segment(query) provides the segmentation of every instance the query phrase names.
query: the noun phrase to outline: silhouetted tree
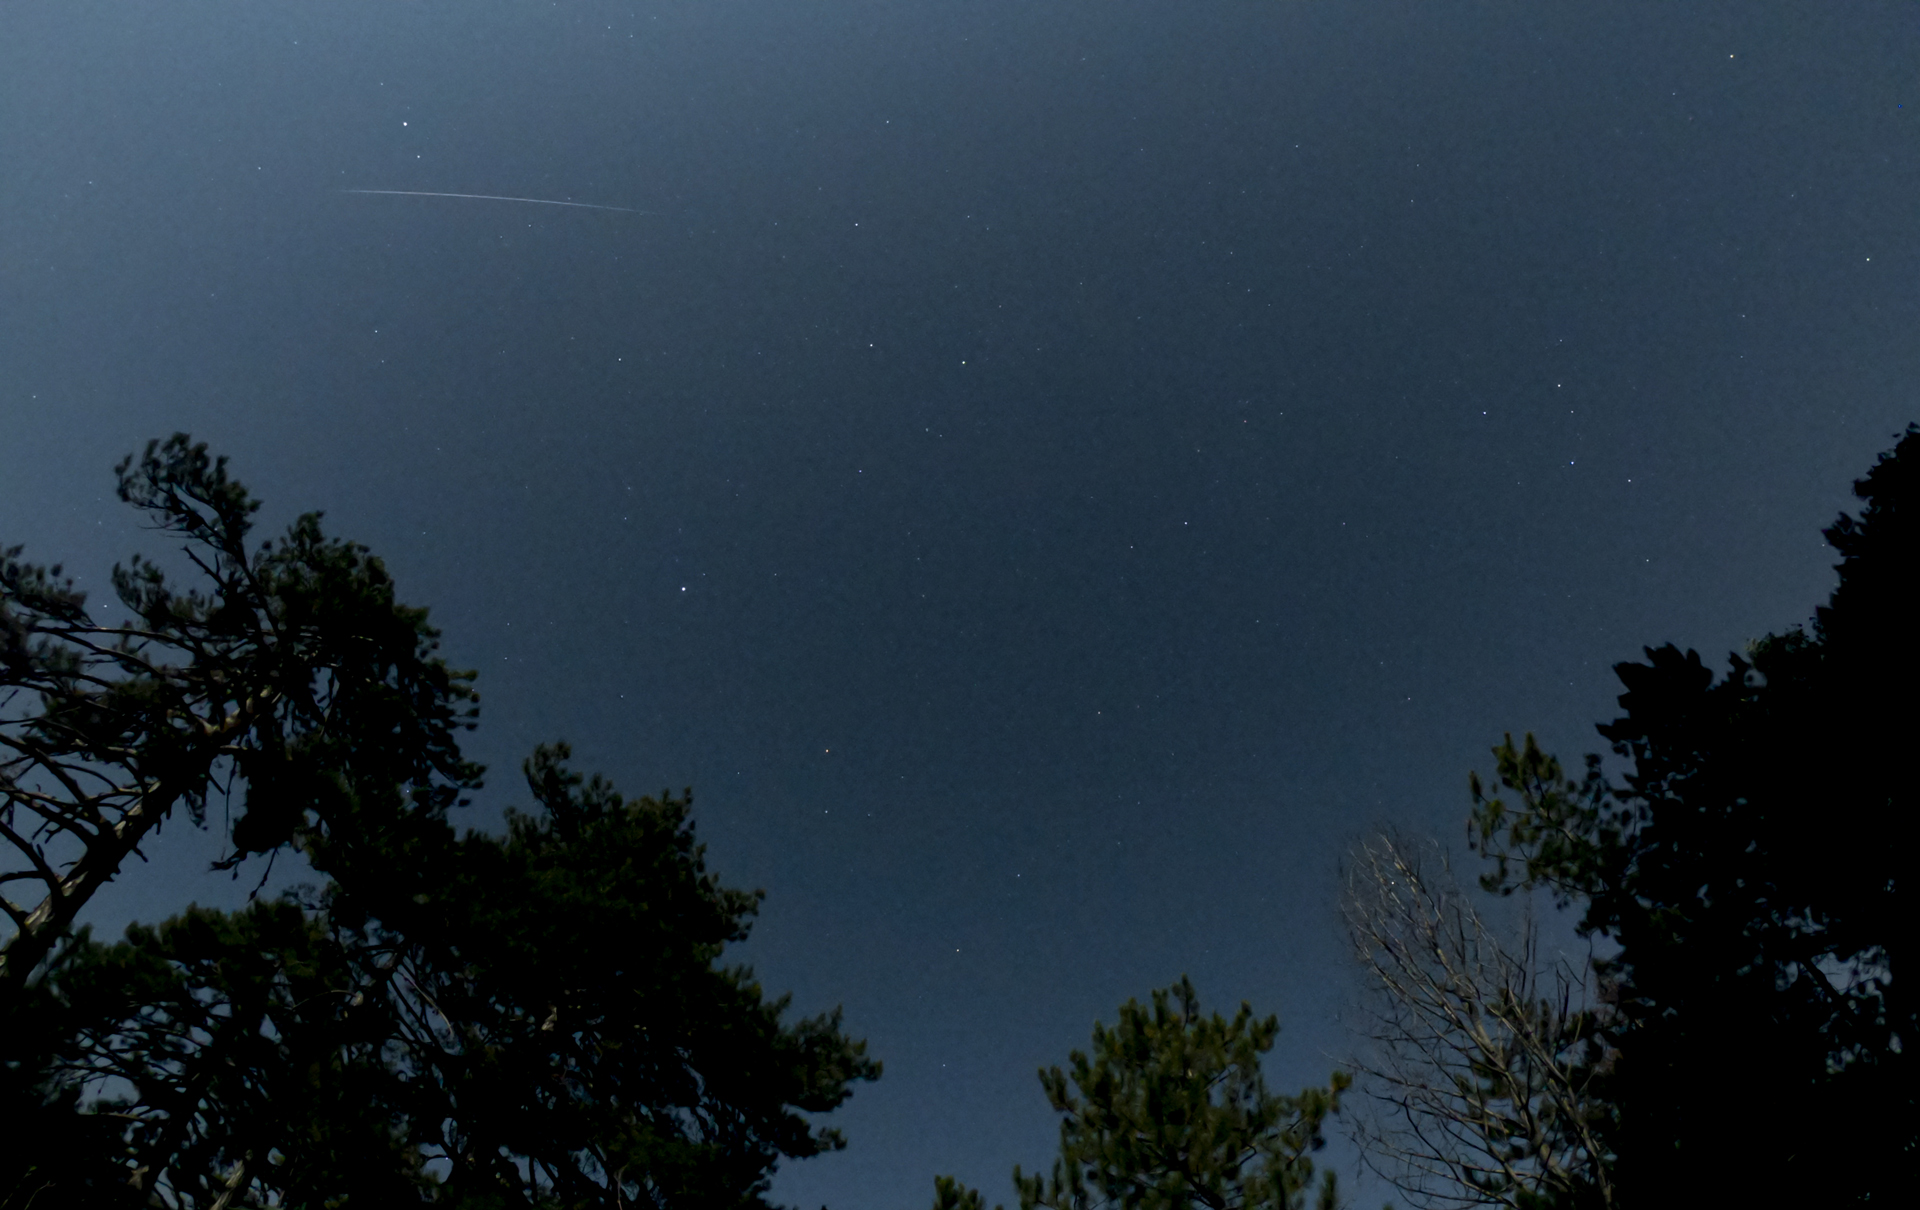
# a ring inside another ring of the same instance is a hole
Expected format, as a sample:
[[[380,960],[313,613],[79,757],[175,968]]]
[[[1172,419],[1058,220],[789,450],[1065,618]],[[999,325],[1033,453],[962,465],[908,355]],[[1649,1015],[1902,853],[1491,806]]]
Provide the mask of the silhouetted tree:
[[[307,516],[280,547],[244,548],[250,499],[201,448],[179,437],[121,469],[123,494],[182,535],[211,592],[176,594],[149,563],[115,578],[137,622],[117,629],[93,623],[69,585],[8,555],[4,599],[8,668],[4,821],[21,859],[14,881],[39,886],[55,906],[12,907],[11,969],[0,989],[0,1108],[11,1132],[0,1154],[0,1205],[194,1206],[353,1205],[761,1207],[774,1163],[842,1145],[800,1115],[832,1109],[877,1068],[831,1015],[785,1025],[785,1000],[768,1000],[746,969],[719,965],[724,945],[742,939],[760,896],[723,887],[706,869],[683,795],[630,800],[566,770],[564,746],[538,750],[526,766],[537,809],[509,815],[506,836],[456,835],[445,815],[480,772],[461,758],[451,732],[471,720],[469,680],[435,661],[424,612],[396,605],[380,564],[360,548],[325,540]],[[203,822],[207,793],[237,781],[247,809],[233,829],[234,856],[295,845],[327,879],[322,887],[229,913],[196,909],[107,947],[67,931],[71,897],[91,893],[177,803]]]
[[[1322,1127],[1349,1079],[1335,1072],[1328,1086],[1285,1097],[1268,1090],[1259,1064],[1279,1033],[1277,1017],[1256,1020],[1245,1003],[1233,1019],[1202,1015],[1191,983],[1183,979],[1176,987],[1153,992],[1151,1009],[1130,999],[1113,1029],[1095,1024],[1092,1054],[1071,1052],[1071,1076],[1057,1067],[1041,1070],[1040,1079],[1054,1110],[1062,1115],[1060,1153],[1049,1175],[1013,1173],[1021,1210],[1092,1210],[1100,1206],[1135,1210],[1292,1210],[1303,1205],[1314,1174],[1310,1153],[1323,1145]],[[948,1177],[936,1178],[935,1210],[983,1210],[981,1195]],[[1316,1202],[1324,1210],[1337,1206],[1333,1173],[1326,1172]]]
[[[1500,792],[1475,784],[1474,839],[1496,863],[1485,882],[1502,891],[1542,885],[1583,908],[1582,928],[1618,946],[1606,967],[1613,989],[1608,1038],[1619,1058],[1604,1087],[1619,1109],[1617,1181],[1622,1204],[1651,1204],[1694,1197],[1754,1205],[1903,1199],[1917,1186],[1920,1127],[1914,1092],[1915,998],[1898,973],[1914,924],[1902,896],[1908,844],[1897,839],[1915,809],[1912,753],[1920,725],[1914,687],[1920,680],[1920,429],[1914,428],[1854,487],[1865,507],[1825,531],[1841,555],[1838,586],[1811,626],[1758,640],[1718,678],[1694,652],[1648,648],[1646,663],[1620,664],[1623,716],[1599,730],[1627,766],[1623,778],[1608,780],[1597,756],[1577,781],[1528,739],[1496,748]]]
[[[478,781],[479,769],[461,758],[455,734],[472,723],[472,674],[453,671],[435,653],[438,638],[422,610],[399,604],[382,563],[361,546],[324,537],[316,513],[300,517],[279,543],[247,544],[257,501],[200,445],[178,435],[117,467],[119,496],[145,514],[154,529],[176,535],[204,583],[185,592],[172,586],[156,564],[138,555],[113,571],[113,587],[132,618],[117,625],[96,620],[60,569],[21,563],[17,546],[0,551],[0,835],[15,857],[0,873],[0,904],[14,928],[0,951],[0,989],[17,992],[65,935],[82,906],[178,807],[203,827],[208,793],[236,772],[246,784],[245,811],[231,832],[236,856],[273,851],[302,833],[316,841],[352,816],[356,789],[403,790],[423,811],[443,810]],[[15,900],[22,885],[37,898]]]

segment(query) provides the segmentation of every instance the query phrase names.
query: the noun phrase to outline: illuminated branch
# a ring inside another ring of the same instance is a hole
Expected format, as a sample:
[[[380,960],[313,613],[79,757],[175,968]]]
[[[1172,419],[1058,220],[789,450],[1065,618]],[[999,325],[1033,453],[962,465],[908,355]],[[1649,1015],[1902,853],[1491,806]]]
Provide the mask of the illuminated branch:
[[[1529,920],[1514,943],[1506,944],[1454,883],[1438,846],[1415,846],[1382,834],[1358,848],[1348,870],[1345,912],[1356,954],[1371,986],[1364,1033],[1372,1052],[1358,1065],[1376,1112],[1359,1115],[1357,1131],[1370,1165],[1420,1208],[1535,1205],[1542,1196],[1575,1206],[1613,1206],[1606,1148],[1597,1131],[1606,1108],[1591,1091],[1607,1057],[1595,1039],[1596,1010],[1587,1002],[1588,971],[1541,970],[1536,929]]]

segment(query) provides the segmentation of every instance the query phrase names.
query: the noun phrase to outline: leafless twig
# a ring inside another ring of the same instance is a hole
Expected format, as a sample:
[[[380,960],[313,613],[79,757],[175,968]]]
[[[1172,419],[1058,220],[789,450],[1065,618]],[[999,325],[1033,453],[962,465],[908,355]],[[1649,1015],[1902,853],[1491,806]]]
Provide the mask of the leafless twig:
[[[1422,1210],[1487,1205],[1519,1207],[1541,1197],[1561,1205],[1607,1207],[1614,1205],[1603,1129],[1607,1107],[1593,1094],[1607,1057],[1596,1035],[1602,1009],[1594,992],[1591,962],[1541,964],[1537,927],[1529,915],[1506,941],[1457,884],[1440,846],[1381,833],[1357,848],[1349,865],[1344,908],[1350,936],[1369,984],[1363,1030],[1367,1051],[1356,1064],[1373,1109],[1356,1114],[1356,1131],[1369,1165]]]

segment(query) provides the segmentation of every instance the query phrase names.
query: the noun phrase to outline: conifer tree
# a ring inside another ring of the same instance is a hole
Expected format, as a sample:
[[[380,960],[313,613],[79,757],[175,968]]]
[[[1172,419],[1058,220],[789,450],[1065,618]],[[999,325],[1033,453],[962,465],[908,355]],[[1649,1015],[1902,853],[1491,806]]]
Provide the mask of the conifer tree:
[[[1152,992],[1150,1007],[1128,1000],[1113,1027],[1095,1024],[1092,1053],[1071,1052],[1069,1073],[1056,1066],[1040,1071],[1041,1084],[1061,1119],[1059,1155],[1048,1174],[1013,1172],[1021,1210],[1096,1210],[1103,1207],[1149,1210],[1297,1210],[1313,1186],[1312,1153],[1324,1144],[1323,1126],[1349,1080],[1336,1072],[1328,1084],[1290,1096],[1269,1091],[1260,1064],[1279,1033],[1277,1017],[1256,1020],[1245,1003],[1232,1019],[1202,1013],[1192,984],[1184,978],[1172,988]],[[936,1210],[984,1210],[982,1196],[949,1177],[936,1178]],[[1339,1204],[1330,1170],[1318,1185],[1316,1206],[1329,1210]]]
[[[1912,931],[1903,825],[1915,812],[1911,753],[1920,718],[1913,689],[1920,672],[1913,620],[1920,615],[1920,427],[1913,427],[1854,488],[1865,507],[1824,531],[1841,556],[1838,586],[1810,626],[1759,639],[1718,676],[1694,651],[1649,647],[1645,662],[1620,664],[1622,717],[1600,728],[1626,772],[1610,778],[1596,755],[1577,779],[1529,738],[1497,747],[1498,788],[1475,781],[1471,838],[1494,862],[1485,884],[1509,892],[1543,886],[1582,910],[1582,929],[1607,943],[1605,1041],[1615,1052],[1600,1090],[1615,1104],[1618,1201],[1626,1206],[1703,1198],[1745,1204],[1898,1201],[1920,1181],[1920,1116],[1912,1070],[1920,1016],[1902,965]]]
[[[683,794],[632,800],[568,770],[564,744],[538,750],[525,766],[535,808],[509,814],[506,835],[456,834],[447,817],[481,773],[460,755],[454,732],[472,723],[471,679],[438,660],[424,611],[398,604],[383,568],[364,548],[326,539],[310,514],[280,544],[245,545],[253,500],[202,447],[178,437],[121,466],[121,495],[178,536],[205,584],[182,592],[146,560],[116,571],[115,588],[134,619],[119,627],[96,622],[70,583],[7,552],[0,574],[0,833],[17,857],[0,885],[33,887],[39,903],[12,902],[0,989],[0,1207],[79,1205],[218,1210],[246,1206],[763,1207],[773,1165],[843,1145],[802,1115],[830,1110],[879,1069],[830,1014],[792,1023],[743,968],[722,965],[724,947],[743,938],[761,896],[725,887],[707,870]],[[196,909],[105,946],[70,928],[76,911],[175,810],[204,826],[209,794],[241,795],[227,860],[294,847],[325,881],[233,913]]]
[[[178,434],[117,467],[119,497],[143,513],[151,529],[177,537],[201,583],[183,590],[140,554],[112,571],[124,622],[97,620],[61,568],[23,563],[19,545],[0,551],[0,837],[14,858],[0,873],[0,904],[13,928],[0,951],[0,989],[18,992],[63,939],[82,906],[179,810],[204,827],[208,795],[236,775],[244,786],[244,812],[232,829],[233,860],[339,830],[357,832],[354,792],[375,787],[404,794],[411,810],[442,811],[479,782],[479,768],[461,758],[456,734],[473,723],[472,674],[453,670],[436,654],[439,637],[422,610],[399,603],[384,565],[364,547],[324,536],[317,512],[300,517],[281,540],[248,545],[257,502],[202,445]]]

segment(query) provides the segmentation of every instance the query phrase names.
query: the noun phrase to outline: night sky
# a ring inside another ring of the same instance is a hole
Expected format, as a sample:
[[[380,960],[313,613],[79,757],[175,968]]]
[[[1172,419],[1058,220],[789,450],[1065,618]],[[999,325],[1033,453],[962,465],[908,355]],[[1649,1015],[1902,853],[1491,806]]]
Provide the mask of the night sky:
[[[470,748],[492,771],[474,826],[525,800],[517,762],[550,738],[634,793],[691,785],[714,868],[769,895],[745,959],[807,1014],[837,1005],[887,1068],[837,1115],[851,1148],[782,1172],[778,1197],[854,1210],[924,1206],[946,1171],[1005,1199],[1009,1166],[1049,1163],[1056,1133],[1033,1070],[1063,1060],[1122,1001],[1191,974],[1207,1005],[1279,1012],[1278,1083],[1321,1081],[1349,1045],[1339,1016],[1353,989],[1334,896],[1342,853],[1375,823],[1461,837],[1467,773],[1509,729],[1577,758],[1613,707],[1612,664],[1669,639],[1712,656],[1806,618],[1834,583],[1820,529],[1920,405],[1920,11],[1909,5],[711,0],[701,3],[87,3],[10,4],[0,25],[0,537],[104,590],[111,561],[152,545],[111,491],[114,461],[180,428],[230,454],[273,530],[308,508],[386,558],[408,601],[431,606],[453,662],[480,669],[484,721]],[[103,926],[243,898],[250,884],[203,873],[216,842],[175,824],[92,914]],[[638,210],[349,192],[358,189],[509,195]]]

